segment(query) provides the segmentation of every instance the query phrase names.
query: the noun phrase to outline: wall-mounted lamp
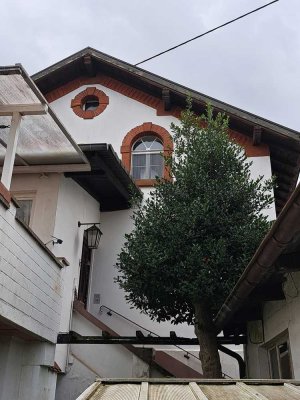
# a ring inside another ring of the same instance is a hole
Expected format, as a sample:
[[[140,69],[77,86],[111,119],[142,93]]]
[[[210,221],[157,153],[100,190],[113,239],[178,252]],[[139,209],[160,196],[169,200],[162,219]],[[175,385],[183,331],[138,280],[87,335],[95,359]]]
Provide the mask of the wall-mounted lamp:
[[[45,243],[44,244],[45,246],[49,244],[51,241],[53,245],[58,244],[62,244],[63,242],[63,240],[51,235],[52,239]]]
[[[89,249],[97,249],[99,245],[102,234],[101,230],[96,226],[101,224],[99,223],[82,223],[78,221],[78,227],[80,227],[83,225],[89,225],[91,226],[87,229],[85,231],[87,238],[87,245]]]

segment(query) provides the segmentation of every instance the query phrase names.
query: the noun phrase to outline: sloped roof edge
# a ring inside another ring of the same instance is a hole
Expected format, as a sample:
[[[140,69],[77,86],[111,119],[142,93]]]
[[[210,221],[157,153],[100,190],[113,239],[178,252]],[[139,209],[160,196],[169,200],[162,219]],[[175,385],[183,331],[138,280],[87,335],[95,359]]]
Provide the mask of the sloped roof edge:
[[[199,101],[203,103],[209,103],[218,110],[223,111],[232,116],[235,116],[255,125],[259,125],[264,128],[274,131],[278,134],[284,135],[292,139],[299,140],[299,134],[297,131],[256,115],[204,94],[179,84],[155,74],[114,57],[111,56],[90,47],[86,47],[70,56],[48,67],[33,75],[32,78],[38,85],[38,81],[65,66],[85,56],[89,55],[99,61],[112,65],[136,76],[145,81],[151,82],[169,89],[184,97],[190,97],[196,101]]]
[[[264,238],[257,250],[234,287],[229,295],[221,307],[215,319],[215,323],[218,329],[222,329],[233,317],[236,311],[240,309],[250,294],[266,275],[272,267],[274,263],[288,246],[295,236],[300,230],[300,185],[298,185],[275,221],[270,230]]]

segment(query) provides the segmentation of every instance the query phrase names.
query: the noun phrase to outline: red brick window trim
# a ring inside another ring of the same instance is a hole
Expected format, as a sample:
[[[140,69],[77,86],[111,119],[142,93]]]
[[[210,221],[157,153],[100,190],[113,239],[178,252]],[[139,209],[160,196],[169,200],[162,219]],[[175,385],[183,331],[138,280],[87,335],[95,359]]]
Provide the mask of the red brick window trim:
[[[76,115],[84,119],[91,119],[97,116],[103,112],[106,108],[109,103],[109,99],[107,95],[102,91],[94,87],[88,87],[88,88],[76,95],[74,99],[72,99],[71,103],[71,107]],[[85,105],[87,104],[87,101],[94,101],[95,108],[91,109],[85,109]]]
[[[126,135],[123,140],[121,148],[122,161],[127,171],[130,173],[131,169],[132,147],[135,142],[139,139],[144,136],[156,136],[162,142],[163,146],[163,152],[164,156],[169,155],[173,150],[173,141],[171,136],[167,130],[159,125],[153,124],[149,121],[130,130]],[[155,179],[138,179],[134,182],[139,186],[153,186],[156,181]],[[163,176],[166,179],[171,179],[169,171],[167,167],[164,167],[164,171]]]

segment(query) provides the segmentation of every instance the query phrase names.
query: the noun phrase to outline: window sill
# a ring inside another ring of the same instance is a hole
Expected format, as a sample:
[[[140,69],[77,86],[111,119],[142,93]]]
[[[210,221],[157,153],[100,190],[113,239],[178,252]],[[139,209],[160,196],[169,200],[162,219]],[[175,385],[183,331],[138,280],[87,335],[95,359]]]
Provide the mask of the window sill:
[[[155,179],[135,179],[134,181],[137,186],[142,187],[153,187],[157,182],[157,180]],[[172,181],[170,182],[174,181],[167,175],[160,179],[162,179],[166,181]]]
[[[156,181],[156,179],[138,179],[134,180],[136,185],[140,187],[153,187],[155,185]]]

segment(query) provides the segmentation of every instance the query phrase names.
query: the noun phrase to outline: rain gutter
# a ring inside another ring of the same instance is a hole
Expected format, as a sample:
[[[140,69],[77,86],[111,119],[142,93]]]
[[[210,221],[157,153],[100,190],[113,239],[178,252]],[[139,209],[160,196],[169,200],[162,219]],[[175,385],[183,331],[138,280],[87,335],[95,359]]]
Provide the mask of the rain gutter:
[[[300,185],[298,185],[279,215],[268,234],[265,237],[245,270],[230,294],[220,309],[215,319],[215,324],[218,330],[223,329],[233,316],[236,311],[240,308],[253,290],[261,281],[273,265],[276,260],[289,244],[293,238],[300,230],[300,201]]]

